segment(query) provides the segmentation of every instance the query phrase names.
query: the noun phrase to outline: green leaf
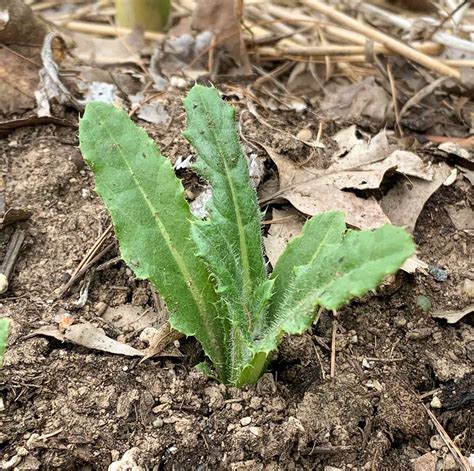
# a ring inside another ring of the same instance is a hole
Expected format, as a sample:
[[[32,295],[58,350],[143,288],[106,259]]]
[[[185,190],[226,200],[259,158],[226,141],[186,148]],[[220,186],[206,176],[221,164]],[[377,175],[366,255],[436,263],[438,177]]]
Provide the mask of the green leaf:
[[[209,216],[206,220],[193,222],[192,235],[200,254],[215,278],[219,294],[228,307],[231,332],[229,336],[233,372],[245,362],[253,343],[253,334],[260,333],[272,289],[272,281],[268,280],[262,251],[261,216],[255,191],[251,185],[247,161],[239,143],[235,121],[235,110],[221,99],[216,89],[196,85],[183,102],[187,113],[187,129],[183,134],[197,151],[198,157],[194,168],[212,187],[212,199],[208,206]]]
[[[289,258],[296,252],[295,245],[300,253],[305,253],[306,244],[311,245],[315,254],[307,265],[297,267],[274,316],[273,322],[269,324],[261,339],[255,346],[253,359],[244,370],[238,383],[243,384],[258,379],[258,371],[261,367],[263,358],[277,348],[280,338],[285,334],[300,334],[313,324],[317,307],[335,310],[352,299],[363,295],[376,288],[387,275],[395,273],[403,263],[414,251],[415,246],[409,234],[401,228],[388,225],[372,231],[348,231],[338,244],[337,239],[340,235],[340,217],[335,212],[324,217],[314,218],[305,224],[311,225],[308,229],[304,229],[301,238],[295,242],[283,256]],[[310,234],[319,236],[320,245],[316,247]],[[328,240],[320,237],[324,234],[333,234]],[[327,225],[320,224],[319,229],[311,226],[323,222]]]
[[[6,318],[0,318],[0,368],[2,365],[3,361],[3,357],[7,347],[8,335],[10,320]]]
[[[163,296],[170,314],[170,322],[173,327],[187,335],[196,337],[213,363],[217,373],[222,381],[227,381],[226,358],[226,330],[225,308],[219,304],[217,295],[209,278],[209,274],[202,260],[196,256],[196,248],[191,238],[191,224],[194,219],[185,200],[182,184],[176,177],[169,160],[162,156],[153,141],[129,119],[126,113],[106,103],[95,102],[87,105],[84,116],[80,123],[80,143],[81,151],[96,177],[96,189],[111,214],[123,259],[133,270],[137,277],[150,280]]]
[[[317,215],[307,221],[303,228],[302,232],[298,237],[294,237],[287,245],[284,251],[278,259],[271,276],[275,281],[275,292],[272,298],[267,324],[273,321],[277,311],[281,304],[294,280],[297,268],[311,263],[316,266],[319,262],[322,253],[327,247],[339,244],[346,229],[343,212],[329,212]]]

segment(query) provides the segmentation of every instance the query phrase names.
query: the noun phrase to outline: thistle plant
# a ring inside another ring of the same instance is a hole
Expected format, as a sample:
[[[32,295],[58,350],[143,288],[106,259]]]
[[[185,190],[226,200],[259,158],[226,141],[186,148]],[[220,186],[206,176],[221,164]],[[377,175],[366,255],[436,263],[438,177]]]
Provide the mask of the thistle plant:
[[[194,336],[201,345],[209,361],[212,374],[225,384],[239,386],[255,383],[265,370],[272,352],[276,350],[283,335],[301,333],[310,328],[320,307],[333,310],[377,287],[387,274],[393,274],[414,251],[414,243],[403,228],[388,225],[369,231],[347,230],[342,212],[331,212],[320,214],[308,220],[299,236],[290,241],[269,276],[262,248],[261,215],[255,190],[251,185],[246,157],[239,143],[235,122],[235,110],[221,99],[216,89],[195,85],[184,101],[188,128],[182,133],[198,153],[193,170],[210,184],[212,195],[206,219],[199,219],[191,213],[181,182],[175,175],[169,160],[162,156],[154,142],[121,111],[109,104],[97,102],[89,104],[80,123],[80,144],[83,155],[96,177],[96,189],[110,212],[123,259],[139,278],[150,280],[166,301],[171,326],[187,336]]]

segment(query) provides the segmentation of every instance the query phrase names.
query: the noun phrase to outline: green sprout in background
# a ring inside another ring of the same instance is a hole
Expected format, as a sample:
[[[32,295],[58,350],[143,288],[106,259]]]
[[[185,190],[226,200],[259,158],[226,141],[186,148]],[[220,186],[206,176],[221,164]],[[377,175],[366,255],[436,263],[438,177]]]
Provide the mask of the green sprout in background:
[[[390,224],[371,231],[347,230],[342,212],[321,213],[307,221],[300,236],[291,240],[269,276],[262,251],[261,216],[256,193],[250,182],[247,160],[238,140],[234,108],[224,102],[215,88],[195,85],[184,101],[187,117],[187,129],[183,134],[197,152],[195,171],[211,185],[212,199],[207,208],[210,216],[201,220],[191,213],[181,182],[175,175],[169,160],[162,156],[154,142],[121,111],[109,104],[97,102],[89,104],[80,123],[80,144],[82,153],[96,177],[96,189],[110,212],[123,258],[138,278],[150,280],[164,298],[170,315],[170,323],[173,328],[198,340],[211,364],[211,372],[223,383],[240,387],[258,381],[284,334],[299,334],[310,328],[320,307],[333,310],[377,287],[387,275],[393,274],[414,251],[414,244],[408,232]]]
[[[2,365],[3,361],[3,357],[7,347],[8,335],[10,321],[6,318],[0,318],[0,368]]]
[[[146,31],[162,31],[168,27],[170,16],[171,4],[171,0],[115,0],[116,10],[116,19],[118,26],[133,28],[139,28]]]

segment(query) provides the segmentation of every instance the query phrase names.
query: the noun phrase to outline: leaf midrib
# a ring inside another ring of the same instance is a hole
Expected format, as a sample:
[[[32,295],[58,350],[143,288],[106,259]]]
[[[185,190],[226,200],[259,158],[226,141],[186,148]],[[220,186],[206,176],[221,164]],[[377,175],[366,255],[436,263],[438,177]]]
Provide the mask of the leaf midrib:
[[[114,138],[106,125],[104,127],[112,142],[116,144],[119,152],[118,152],[129,171],[132,178],[140,192],[150,212],[158,227],[159,232],[161,232],[166,245],[168,249],[175,261],[186,283],[185,283],[199,311],[200,317],[203,321],[208,332],[215,331],[208,322],[206,312],[206,304],[200,293],[196,290],[190,273],[185,262],[173,246],[171,242],[171,238],[164,225],[158,215],[158,210],[154,207],[138,181],[133,170],[128,161],[119,143]],[[221,365],[225,365],[224,357],[221,350],[221,346],[217,340],[215,335],[210,334],[209,337],[215,349],[219,354]]]
[[[237,223],[239,234],[239,241],[241,256],[241,263],[243,274],[244,272],[243,283],[244,299],[248,302],[250,299],[251,289],[252,285],[250,271],[250,265],[247,247],[247,240],[245,232],[243,228],[242,218],[236,192],[232,180],[225,156],[224,157],[217,134],[211,124],[209,128],[217,147],[222,164],[223,163],[225,170],[225,175],[230,189],[234,211]],[[209,118],[210,114],[204,100],[198,95],[207,116]]]

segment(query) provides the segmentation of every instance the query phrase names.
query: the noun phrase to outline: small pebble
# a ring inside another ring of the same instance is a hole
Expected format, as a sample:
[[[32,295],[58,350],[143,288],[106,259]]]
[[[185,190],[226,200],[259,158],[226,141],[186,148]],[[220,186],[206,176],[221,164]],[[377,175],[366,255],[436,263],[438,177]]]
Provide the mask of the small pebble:
[[[263,436],[263,432],[262,428],[258,427],[249,427],[249,431],[254,435],[258,437],[262,437]]]
[[[435,450],[438,450],[442,448],[444,444],[444,442],[440,435],[433,435],[430,439],[430,447]]]
[[[446,471],[454,471],[459,469],[459,467],[456,462],[456,461],[451,453],[448,454],[447,453],[443,460],[443,467],[442,469]]]
[[[441,400],[436,396],[434,396],[430,404],[431,408],[436,409],[440,409],[442,406]]]
[[[249,403],[250,408],[254,409],[256,410],[261,408],[262,403],[262,399],[259,397],[252,397],[250,400],[250,405]]]
[[[252,421],[251,417],[245,417],[240,420],[240,424],[243,426],[248,426],[251,422]]]
[[[107,309],[108,307],[107,303],[100,301],[102,302],[99,302],[95,305],[95,309],[98,316],[102,316]]]
[[[309,141],[312,139],[312,132],[308,129],[302,129],[296,134],[297,139],[308,142]]]
[[[468,297],[473,298],[474,296],[474,281],[469,279],[465,279],[464,281],[461,289],[464,294]]]
[[[242,411],[243,408],[241,404],[239,403],[233,403],[231,404],[231,408],[234,412],[238,412]]]
[[[162,427],[164,423],[162,419],[158,417],[152,423],[155,428],[160,428]]]

